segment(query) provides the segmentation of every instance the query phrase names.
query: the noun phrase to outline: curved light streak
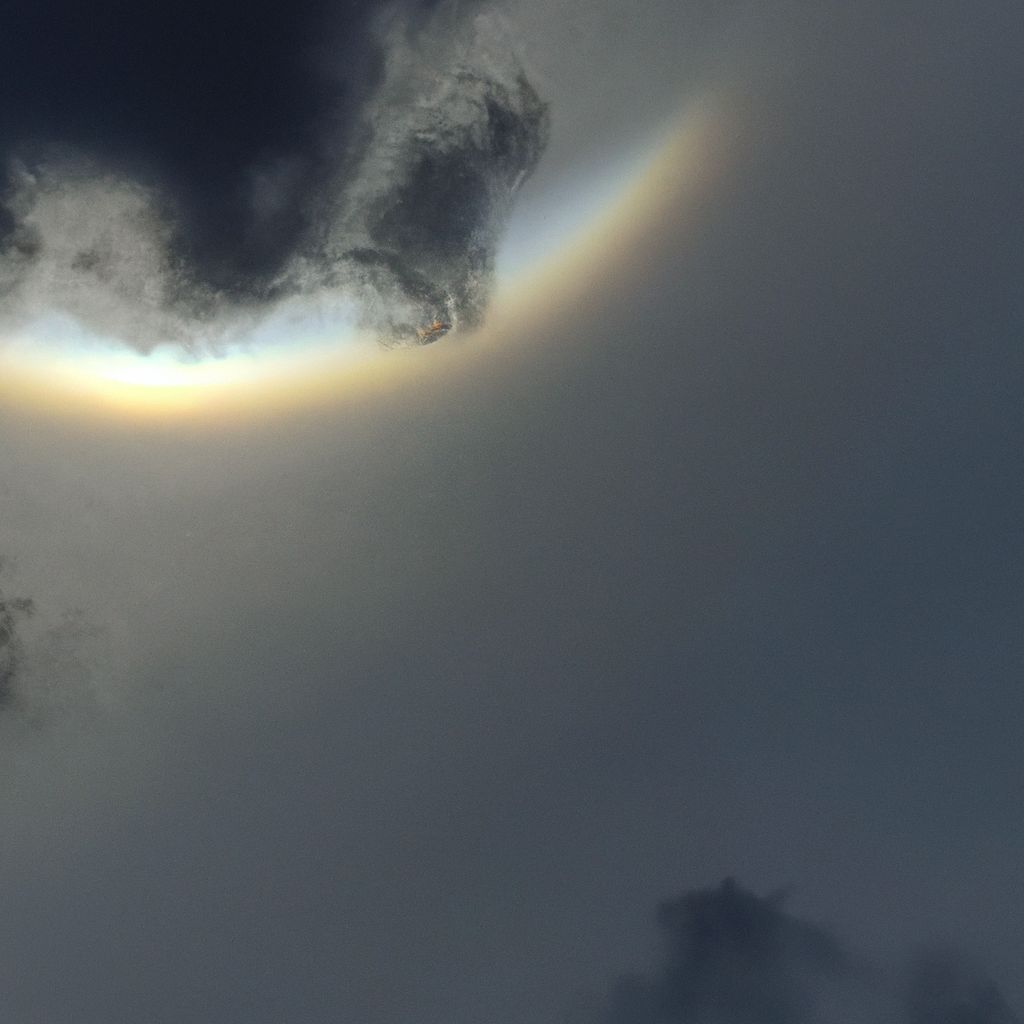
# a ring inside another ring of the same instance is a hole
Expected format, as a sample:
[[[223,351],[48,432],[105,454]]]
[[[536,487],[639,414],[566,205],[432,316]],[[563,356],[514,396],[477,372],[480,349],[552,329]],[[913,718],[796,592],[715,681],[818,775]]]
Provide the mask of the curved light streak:
[[[165,419],[179,414],[201,419],[256,415],[332,400],[355,389],[387,385],[442,350],[442,346],[381,351],[370,337],[357,333],[351,319],[320,320],[312,315],[285,309],[268,317],[241,345],[231,347],[218,356],[190,360],[168,345],[144,356],[122,345],[86,334],[71,321],[56,317],[32,331],[0,342],[0,404],[35,407],[51,414],[80,414]],[[587,280],[587,270],[625,249],[661,218],[669,202],[713,172],[721,124],[708,100],[692,104],[683,117],[660,142],[628,167],[610,195],[608,174],[590,200],[561,215],[563,236],[545,235],[533,253],[506,260],[509,272],[494,300],[488,322],[495,323],[528,313],[532,323],[558,306],[558,298],[573,281]],[[473,342],[484,340],[489,332],[485,324]]]

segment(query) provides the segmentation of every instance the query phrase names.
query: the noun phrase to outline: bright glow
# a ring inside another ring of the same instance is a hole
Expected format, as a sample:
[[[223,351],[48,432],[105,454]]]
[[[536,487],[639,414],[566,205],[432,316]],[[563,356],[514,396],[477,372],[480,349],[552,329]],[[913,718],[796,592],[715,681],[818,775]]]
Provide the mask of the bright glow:
[[[165,355],[143,356],[116,354],[95,361],[95,366],[85,365],[86,372],[93,372],[99,378],[116,384],[144,388],[204,388],[226,383],[241,376],[234,360],[223,359],[216,362],[183,363]]]
[[[93,412],[97,406],[137,417],[252,415],[334,398],[357,384],[397,378],[400,372],[464,352],[454,336],[450,344],[382,353],[373,338],[357,333],[354,308],[338,306],[317,309],[311,299],[287,302],[213,357],[191,358],[170,345],[158,346],[150,355],[139,354],[110,339],[96,337],[65,316],[52,315],[31,325],[18,337],[0,340],[0,399],[62,412]],[[514,257],[505,260],[506,277],[494,301],[489,332],[507,344],[508,325],[541,324],[565,303],[571,281],[584,281],[596,266],[629,259],[634,242],[662,218],[667,201],[705,178],[714,163],[707,155],[723,143],[710,108],[696,103],[667,141],[639,162],[628,161],[629,174],[623,181],[623,163],[595,182],[595,187],[565,214],[558,242],[539,228],[529,264]],[[513,247],[525,254],[512,235]]]
[[[550,259],[566,246],[566,241],[580,236],[598,219],[616,204],[650,164],[652,153],[658,152],[664,144],[664,137],[659,137],[632,152],[607,159],[587,173],[565,174],[561,180],[541,194],[536,193],[533,181],[525,187],[523,196],[517,202],[496,259],[498,273],[500,280],[513,280],[533,267]]]

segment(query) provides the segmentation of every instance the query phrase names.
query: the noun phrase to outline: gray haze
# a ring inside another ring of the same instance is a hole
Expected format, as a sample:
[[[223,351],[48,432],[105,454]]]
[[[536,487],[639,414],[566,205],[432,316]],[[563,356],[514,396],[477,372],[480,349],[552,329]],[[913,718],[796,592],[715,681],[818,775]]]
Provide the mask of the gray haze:
[[[790,886],[784,912],[874,965],[912,964],[920,949],[951,949],[1017,1011],[1024,1003],[1022,660],[1024,357],[1020,344],[1021,17],[1016,3],[853,3],[561,8],[522,16],[521,54],[537,53],[537,88],[551,103],[551,164],[523,189],[524,211],[620,137],[628,148],[704,88],[729,97],[731,156],[701,192],[672,198],[658,226],[610,251],[523,318],[427,350],[381,357],[417,360],[385,388],[339,395],[337,405],[227,427],[62,421],[11,409],[0,412],[0,552],[12,559],[3,592],[36,600],[23,657],[63,700],[38,699],[26,675],[25,704],[54,710],[4,715],[1,948],[3,1010],[12,1021],[95,1022],[534,1024],[602,1005],[623,973],[655,979],[664,961],[649,921],[656,902],[734,875],[758,898]],[[824,1019],[878,1022],[885,1013],[840,990]],[[912,966],[901,1020],[947,1020],[915,994]],[[59,659],[45,634],[77,607]],[[578,39],[558,79],[557,40]]]

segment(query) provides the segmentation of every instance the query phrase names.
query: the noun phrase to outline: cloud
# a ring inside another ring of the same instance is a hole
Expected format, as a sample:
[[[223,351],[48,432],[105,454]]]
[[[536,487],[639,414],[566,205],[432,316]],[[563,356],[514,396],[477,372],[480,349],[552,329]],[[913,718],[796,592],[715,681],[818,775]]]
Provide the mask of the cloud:
[[[727,878],[717,889],[697,890],[660,905],[657,916],[664,942],[664,961],[652,976],[630,975],[619,980],[612,994],[606,1024],[713,1021],[740,1024],[798,1024],[815,1018],[811,988],[821,980],[839,978],[851,971],[851,961],[842,946],[825,930],[798,920],[784,911],[781,896],[759,897]]]
[[[112,693],[115,660],[106,631],[92,623],[85,612],[78,609],[64,612],[56,620],[41,613],[34,599],[10,596],[0,588],[0,709],[35,727],[58,718],[92,713],[100,706],[100,679],[106,692]],[[0,571],[5,564],[0,559]]]
[[[15,697],[16,687],[22,672],[25,654],[25,645],[19,629],[23,620],[34,613],[34,604],[30,599],[9,597],[0,589],[0,707],[10,705]]]
[[[1016,1019],[995,983],[958,953],[927,951],[916,955],[908,968],[881,968],[852,953],[829,931],[786,912],[782,894],[761,897],[728,879],[715,888],[695,890],[659,906],[657,920],[662,932],[662,962],[650,973],[625,974],[615,983],[603,1009],[588,1016],[605,1024],[796,1024],[847,1019],[862,1021],[901,1021],[905,1024],[1015,1024]]]
[[[390,342],[416,341],[416,327],[436,317],[469,325],[478,322],[487,299],[498,237],[517,188],[538,162],[547,137],[547,109],[527,79],[498,18],[479,4],[417,0],[381,8],[368,0],[346,5],[310,0],[260,11],[242,25],[224,8],[198,12],[160,2],[123,18],[84,23],[73,6],[51,1],[40,13],[22,11],[0,54],[19,86],[0,97],[0,322],[9,330],[54,312],[70,315],[88,329],[147,350],[166,340],[190,347],[213,346],[246,329],[276,303],[299,296],[319,307],[356,302],[363,324]]]
[[[918,956],[911,966],[905,992],[906,1024],[1015,1024],[1017,1019],[998,987],[983,969],[954,950],[929,950]]]
[[[493,276],[496,243],[517,189],[539,160],[547,136],[547,108],[515,62],[507,58],[486,61],[487,70],[468,59],[469,45],[448,71],[423,73],[414,54],[399,64],[398,76],[375,119],[389,128],[379,133],[366,157],[345,214],[329,235],[323,265],[361,282],[387,301],[384,308],[372,314],[373,320],[387,323],[389,336],[400,339],[411,332],[388,309],[403,308],[414,324],[437,316],[474,327],[481,321]],[[425,99],[410,107],[403,99],[412,93]]]

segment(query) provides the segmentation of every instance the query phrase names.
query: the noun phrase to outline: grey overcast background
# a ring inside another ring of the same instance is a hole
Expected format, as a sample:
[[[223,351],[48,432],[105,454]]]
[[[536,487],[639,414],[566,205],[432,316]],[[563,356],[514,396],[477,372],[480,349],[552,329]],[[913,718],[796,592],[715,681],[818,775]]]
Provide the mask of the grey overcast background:
[[[691,200],[672,200],[656,227],[597,256],[564,297],[486,335],[445,339],[393,387],[242,425],[74,421],[13,408],[0,410],[0,586],[38,607],[24,624],[19,698],[4,710],[0,786],[0,1019],[23,1024],[614,1022],[996,1024],[1024,1006],[1024,606],[1021,201],[1024,22],[1018,2],[524,3],[503,9],[538,94],[550,104],[551,142],[514,215],[526,222],[600,163],[648,143],[698,94],[728,95],[730,155]]]

